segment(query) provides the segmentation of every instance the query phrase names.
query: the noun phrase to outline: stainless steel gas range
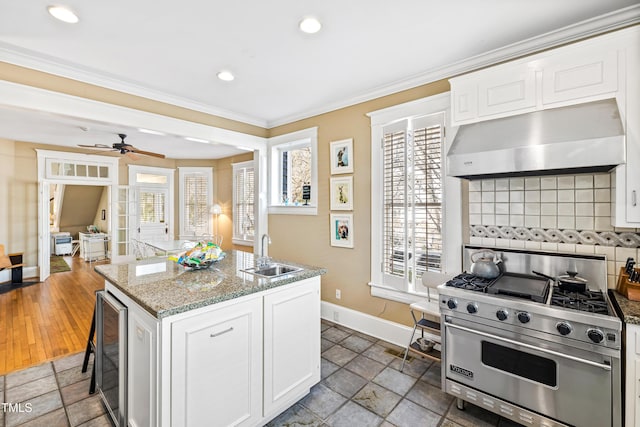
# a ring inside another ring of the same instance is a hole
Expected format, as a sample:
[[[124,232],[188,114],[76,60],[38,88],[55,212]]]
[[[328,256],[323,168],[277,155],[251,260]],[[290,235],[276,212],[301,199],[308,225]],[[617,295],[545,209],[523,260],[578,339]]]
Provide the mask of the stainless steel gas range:
[[[496,279],[484,279],[463,273],[439,287],[442,339],[442,387],[446,392],[459,398],[458,402],[467,401],[524,425],[543,426],[621,426],[621,337],[622,325],[611,306],[606,290],[606,259],[602,256],[566,254],[501,249],[503,273]],[[569,271],[576,272],[588,283],[584,292],[560,290],[559,281],[534,275],[533,271],[543,272],[555,278]],[[463,264],[465,271],[471,271],[470,255],[481,248],[467,245],[464,249]]]

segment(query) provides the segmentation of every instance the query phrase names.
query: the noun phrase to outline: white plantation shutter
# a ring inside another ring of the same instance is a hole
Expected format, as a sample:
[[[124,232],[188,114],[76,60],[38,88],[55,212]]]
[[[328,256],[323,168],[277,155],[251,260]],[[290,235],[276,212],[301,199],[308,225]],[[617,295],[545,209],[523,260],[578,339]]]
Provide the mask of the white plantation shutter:
[[[383,166],[382,265],[384,284],[400,290],[415,289],[416,280],[426,271],[441,272],[442,236],[442,171],[443,115],[437,114],[410,120],[405,120],[383,127],[382,156]]]
[[[209,211],[212,201],[212,172],[211,168],[180,168],[180,186],[181,208],[180,216],[181,220],[181,237],[185,237],[207,235],[211,234],[210,230],[211,218]]]
[[[255,180],[253,162],[249,161],[233,165],[234,181],[234,187],[233,202],[234,206],[233,215],[233,221],[234,227],[233,238],[242,241],[253,241],[255,232],[254,203],[255,186],[254,185]]]

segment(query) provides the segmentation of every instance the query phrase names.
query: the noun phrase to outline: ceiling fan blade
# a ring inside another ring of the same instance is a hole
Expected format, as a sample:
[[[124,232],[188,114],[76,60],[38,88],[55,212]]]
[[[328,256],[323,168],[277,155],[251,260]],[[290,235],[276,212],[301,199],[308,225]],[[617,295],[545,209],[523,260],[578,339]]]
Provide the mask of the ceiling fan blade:
[[[151,156],[159,158],[165,158],[165,155],[157,153],[146,151],[139,150],[135,148],[131,147],[129,152],[140,154],[144,155]]]
[[[110,149],[114,149],[112,148],[114,147],[103,144],[94,144],[92,145],[78,144],[79,147],[92,148]]]
[[[135,154],[131,151],[128,151],[124,154],[133,161],[136,161],[140,159],[140,157]]]

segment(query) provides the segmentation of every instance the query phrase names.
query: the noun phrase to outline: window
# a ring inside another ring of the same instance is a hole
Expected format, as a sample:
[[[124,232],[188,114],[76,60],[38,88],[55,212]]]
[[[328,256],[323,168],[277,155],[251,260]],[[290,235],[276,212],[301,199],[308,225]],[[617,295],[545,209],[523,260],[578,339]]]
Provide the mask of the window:
[[[186,238],[196,236],[211,235],[211,222],[210,207],[213,203],[213,189],[212,168],[200,167],[179,167],[180,231],[181,238]]]
[[[445,282],[447,271],[459,271],[461,242],[460,201],[459,179],[445,177],[443,160],[446,146],[445,131],[445,120],[448,107],[448,96],[440,95],[372,113],[372,125],[372,268],[372,294],[406,302],[410,302],[428,292],[422,283],[423,274],[434,285]]]
[[[269,141],[270,150],[269,154],[270,160],[270,202],[269,213],[317,214],[317,128],[308,129],[272,138]],[[304,194],[308,194],[309,199],[305,198]]]
[[[237,163],[232,165],[233,169],[233,242],[236,244],[253,245],[255,230],[255,210],[254,202],[255,198],[254,175],[254,161],[246,161],[248,162]]]

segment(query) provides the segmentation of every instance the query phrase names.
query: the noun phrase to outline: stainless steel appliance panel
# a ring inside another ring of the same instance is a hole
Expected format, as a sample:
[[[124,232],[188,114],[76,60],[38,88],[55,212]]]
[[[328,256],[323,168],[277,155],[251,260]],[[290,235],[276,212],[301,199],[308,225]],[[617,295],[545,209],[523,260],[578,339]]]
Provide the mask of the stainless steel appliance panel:
[[[619,361],[609,356],[576,349],[568,352],[567,347],[561,344],[533,339],[485,325],[480,330],[472,323],[456,319],[447,319],[444,342],[446,358],[443,375],[443,382],[454,381],[483,391],[488,394],[571,425],[599,427],[612,424],[612,401],[611,388],[613,380],[612,370]]]
[[[111,418],[116,426],[125,427],[127,423],[127,308],[110,293],[102,291],[97,293],[96,328],[97,335],[96,368],[96,386]]]

